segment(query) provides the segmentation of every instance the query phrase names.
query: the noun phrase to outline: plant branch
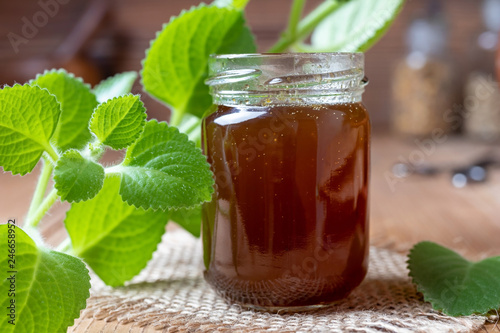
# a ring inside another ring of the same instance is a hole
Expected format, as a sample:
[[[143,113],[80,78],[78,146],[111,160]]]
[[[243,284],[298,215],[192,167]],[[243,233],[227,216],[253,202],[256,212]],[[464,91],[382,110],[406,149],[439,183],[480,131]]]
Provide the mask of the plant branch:
[[[184,114],[184,113],[177,110],[172,109],[171,112],[169,123],[169,126],[173,126],[175,127],[179,126],[183,118]]]
[[[121,176],[123,168],[122,164],[117,164],[119,165],[114,165],[110,167],[106,167],[105,169],[105,173],[106,177],[110,177]]]
[[[27,215],[27,219],[30,220],[32,216],[38,208],[42,202],[53,170],[53,165],[43,157],[42,162],[42,167],[39,178]]]
[[[297,28],[296,33],[293,37],[288,34],[284,34],[278,41],[278,42],[267,51],[270,53],[277,53],[285,51],[292,45],[305,39],[313,30],[320,22],[336,10],[347,1],[335,0],[328,0],[323,2],[319,5],[298,24]]]
[[[54,164],[58,161],[59,157],[58,153],[55,150],[52,145],[49,144],[46,148],[46,151],[51,158]]]
[[[286,32],[290,39],[294,39],[297,31],[297,26],[300,21],[301,15],[302,17],[302,12],[305,4],[305,0],[294,0],[291,9],[288,25]]]
[[[32,215],[33,216],[28,216],[27,222],[24,224],[28,227],[30,227],[35,228],[39,223],[48,211],[56,201],[58,197],[57,192],[57,191],[54,187],[37,209]]]

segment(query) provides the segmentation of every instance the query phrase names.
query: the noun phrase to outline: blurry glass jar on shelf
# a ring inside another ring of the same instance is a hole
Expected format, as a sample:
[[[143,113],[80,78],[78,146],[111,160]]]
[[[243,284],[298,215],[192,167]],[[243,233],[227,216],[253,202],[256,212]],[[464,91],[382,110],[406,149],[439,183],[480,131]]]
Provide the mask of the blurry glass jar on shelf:
[[[427,12],[424,16],[415,19],[411,24],[407,33],[408,54],[397,66],[394,74],[392,92],[393,97],[392,110],[392,127],[395,132],[410,136],[423,136],[440,135],[444,132],[448,132],[451,124],[448,120],[446,112],[450,112],[455,92],[454,79],[454,73],[452,63],[447,56],[447,26],[440,1],[429,1]]]
[[[497,46],[497,52],[496,65],[497,77],[497,81],[500,82],[500,47]],[[499,43],[496,45],[500,45],[500,32],[499,35],[499,39],[497,43]]]
[[[498,48],[498,42],[500,27],[500,0],[484,0],[482,8],[482,15],[484,24],[487,30],[477,35],[471,48],[470,58],[471,68],[464,87],[464,105],[465,109],[464,118],[464,128],[465,134],[471,137],[489,141],[500,139],[500,92],[497,80],[495,76],[496,72],[495,63],[496,52]]]

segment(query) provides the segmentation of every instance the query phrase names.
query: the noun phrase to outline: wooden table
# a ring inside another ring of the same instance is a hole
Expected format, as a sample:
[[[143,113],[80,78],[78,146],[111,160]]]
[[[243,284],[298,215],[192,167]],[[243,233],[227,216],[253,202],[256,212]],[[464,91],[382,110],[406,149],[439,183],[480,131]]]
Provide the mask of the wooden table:
[[[444,140],[434,141],[423,141],[405,140],[385,135],[374,135],[372,150],[371,227],[371,240],[374,245],[389,246],[399,251],[406,251],[417,242],[423,240],[431,240],[452,248],[471,259],[479,259],[493,255],[500,255],[500,169],[491,171],[487,182],[468,186],[459,189],[452,186],[450,173],[444,173],[433,177],[413,175],[402,179],[395,178],[391,172],[392,166],[399,161],[410,161],[417,162],[423,160],[434,165],[454,167],[464,165],[485,155],[500,157],[500,145],[478,143],[450,137]],[[13,217],[21,221],[28,208],[30,197],[35,185],[37,177],[36,173],[22,177],[13,177],[9,174],[0,174],[0,224]],[[43,222],[42,228],[49,244],[56,245],[66,236],[61,222],[65,215],[66,204],[57,204]],[[151,328],[134,328],[130,325],[123,326],[112,323],[88,320],[78,332],[154,332]],[[494,325],[487,325],[483,331],[500,332]]]

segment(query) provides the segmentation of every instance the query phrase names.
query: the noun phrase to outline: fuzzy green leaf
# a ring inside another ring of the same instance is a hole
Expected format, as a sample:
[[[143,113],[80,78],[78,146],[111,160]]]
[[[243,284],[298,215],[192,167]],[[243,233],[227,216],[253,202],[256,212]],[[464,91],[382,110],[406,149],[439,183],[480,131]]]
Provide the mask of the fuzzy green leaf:
[[[144,106],[138,95],[128,95],[124,96],[118,97],[99,105],[94,112],[89,126],[94,135],[104,144],[116,150],[125,148],[135,142],[143,130],[146,122],[146,111]]]
[[[25,174],[32,171],[38,162],[43,152],[51,150],[50,142],[58,123],[61,112],[60,106],[55,97],[47,91],[38,87],[14,85],[12,88],[7,86],[0,91],[0,165],[6,171],[10,171],[14,174]]]
[[[225,7],[238,9],[243,10],[246,6],[248,4],[249,0],[214,0],[213,5],[220,7]]]
[[[432,242],[421,242],[414,246],[409,255],[408,266],[411,276],[419,291],[423,293],[425,300],[430,302],[436,310],[440,310],[449,315],[458,316],[474,314],[483,314],[500,308],[500,256],[488,258],[478,262],[470,262],[455,252]]]
[[[194,206],[211,199],[213,181],[211,172],[205,156],[185,134],[179,132],[176,127],[171,127],[166,123],[154,120],[147,122],[141,137],[128,149],[123,163],[114,169],[121,174],[121,184],[120,193],[125,201],[132,205],[146,209],[151,208],[155,209],[186,208]]]
[[[189,209],[183,209],[173,210],[171,213],[170,219],[182,227],[196,237],[200,237],[201,227],[201,206],[197,206]]]
[[[315,52],[353,52],[357,51],[361,52],[365,51],[381,38],[394,20],[402,7],[404,0],[350,0],[329,16],[318,25],[311,36],[311,40],[312,48],[308,51]]]
[[[55,95],[57,99],[61,104],[62,114],[54,136],[55,144],[63,151],[71,148],[80,149],[84,147],[91,137],[88,127],[88,123],[94,109],[98,103],[95,96],[92,92],[89,85],[85,84],[80,78],[75,78],[73,74],[68,73],[64,70],[55,70],[47,71],[30,82],[33,85],[37,85],[43,88],[47,88],[49,92]]]
[[[131,92],[134,83],[138,76],[137,72],[133,71],[130,71],[117,74],[102,81],[94,87],[93,91],[99,103],[103,103],[110,99],[121,96],[125,95]]]
[[[66,332],[67,328],[74,324],[74,319],[80,317],[80,311],[86,307],[86,300],[89,296],[90,282],[90,276],[83,262],[77,258],[38,246],[22,229],[5,224],[0,226],[0,244],[2,255],[0,259],[1,272],[0,289],[0,305],[3,310],[2,320],[0,322],[0,329],[1,333],[18,332],[32,332],[43,333]],[[15,302],[15,325],[8,324],[7,312],[13,298]],[[15,296],[9,296],[8,292],[11,288],[11,281],[15,281]],[[15,243],[15,262],[7,255],[12,248]],[[14,275],[15,279],[7,280]]]
[[[177,117],[187,112],[201,117],[205,111],[212,103],[208,88],[204,83],[208,71],[207,67],[209,55],[215,53],[254,53],[256,49],[252,34],[245,25],[242,10],[223,8],[202,4],[188,11],[182,12],[178,17],[174,17],[163,29],[152,43],[143,62],[142,81],[145,90],[154,97],[172,107],[176,113],[181,113]]]
[[[54,170],[54,175],[55,187],[59,196],[64,200],[71,202],[75,202],[84,201],[93,198],[102,188],[105,176],[104,168],[99,164],[89,159],[85,158],[77,150],[68,150],[59,159]]]
[[[119,177],[107,177],[103,187],[96,197],[85,202],[73,204],[67,214],[65,221],[66,228],[71,238],[74,253],[83,258],[86,262],[105,283],[112,286],[122,285],[140,272],[151,258],[165,230],[165,226],[168,221],[168,213],[161,211],[157,211],[138,209],[125,203],[118,193],[120,184]]]

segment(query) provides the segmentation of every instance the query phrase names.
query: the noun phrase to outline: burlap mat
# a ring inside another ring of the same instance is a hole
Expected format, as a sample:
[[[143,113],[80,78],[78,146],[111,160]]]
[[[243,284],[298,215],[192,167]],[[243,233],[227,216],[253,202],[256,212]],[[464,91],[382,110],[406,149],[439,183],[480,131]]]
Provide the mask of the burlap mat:
[[[154,257],[145,270],[125,287],[113,289],[105,286],[98,279],[93,278],[92,296],[88,301],[88,306],[82,313],[82,317],[108,321],[117,321],[124,324],[129,323],[139,326],[149,326],[165,332],[206,331],[237,332],[258,332],[267,331],[290,332],[427,332],[468,332],[479,329],[484,323],[484,318],[476,316],[456,318],[445,316],[433,310],[429,304],[423,302],[408,278],[404,256],[390,250],[371,247],[369,272],[364,282],[346,300],[335,306],[312,312],[289,314],[274,314],[244,310],[236,305],[230,305],[218,297],[204,281],[202,275],[202,254],[200,241],[183,231],[175,231],[166,233]]]

